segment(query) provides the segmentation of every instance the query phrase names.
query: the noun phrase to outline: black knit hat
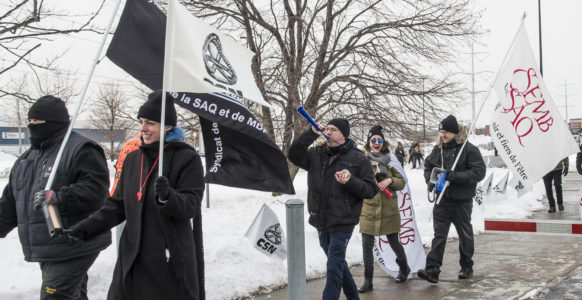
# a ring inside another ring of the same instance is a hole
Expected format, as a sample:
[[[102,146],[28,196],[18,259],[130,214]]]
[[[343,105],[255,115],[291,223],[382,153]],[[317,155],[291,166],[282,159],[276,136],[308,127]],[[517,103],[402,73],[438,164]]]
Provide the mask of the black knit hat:
[[[140,108],[138,112],[137,118],[145,118],[153,121],[160,122],[161,120],[161,110],[162,90],[156,90],[148,95],[148,99]],[[165,125],[176,126],[177,122],[177,118],[176,111],[174,106],[173,99],[170,94],[171,93],[166,93],[166,102],[165,121]]]
[[[459,131],[459,126],[457,120],[453,115],[450,115],[443,119],[439,125],[439,130],[444,130],[457,134]]]
[[[328,125],[333,125],[338,128],[345,138],[347,139],[349,135],[350,131],[350,126],[348,120],[347,120],[343,118],[334,118],[328,122]]]
[[[382,137],[382,139],[385,139],[384,135],[382,131],[383,128],[379,125],[375,125],[375,126],[371,128],[368,134],[368,140],[374,135],[378,135]]]
[[[40,120],[51,121],[59,123],[69,123],[70,121],[68,111],[64,102],[59,98],[49,95],[40,98],[32,105],[28,112],[28,119],[35,119]]]

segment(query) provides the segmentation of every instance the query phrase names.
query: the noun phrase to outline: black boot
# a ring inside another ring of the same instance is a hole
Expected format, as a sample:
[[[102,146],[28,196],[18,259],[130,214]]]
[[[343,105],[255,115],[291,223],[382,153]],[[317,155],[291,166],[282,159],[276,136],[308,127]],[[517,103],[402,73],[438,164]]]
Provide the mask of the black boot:
[[[459,273],[458,276],[459,279],[468,279],[473,277],[473,271],[471,267],[467,268],[462,268]]]
[[[548,209],[548,213],[555,213],[556,211],[556,210],[555,206],[550,206],[549,211]]]
[[[564,211],[564,207],[562,203],[559,203],[558,206],[559,211]]]
[[[395,280],[397,283],[401,283],[406,281],[410,272],[410,269],[407,263],[407,261],[405,257],[403,260],[396,259],[396,263],[398,264],[399,268],[399,273]]]
[[[359,292],[361,293],[365,293],[369,291],[373,290],[373,285],[372,278],[366,278],[365,277],[364,282],[360,288],[359,287]]]
[[[438,268],[434,267],[428,267],[425,269],[421,269],[417,272],[418,277],[431,283],[438,283],[440,271]]]

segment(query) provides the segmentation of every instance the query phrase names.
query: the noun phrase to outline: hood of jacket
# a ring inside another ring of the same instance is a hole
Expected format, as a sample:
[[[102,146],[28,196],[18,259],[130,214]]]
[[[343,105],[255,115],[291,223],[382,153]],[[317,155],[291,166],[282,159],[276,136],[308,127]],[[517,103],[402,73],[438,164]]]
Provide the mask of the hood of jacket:
[[[459,132],[455,137],[455,142],[458,144],[463,144],[468,138],[468,128],[463,125],[459,125]],[[439,134],[437,144],[441,149],[444,142],[441,135]]]

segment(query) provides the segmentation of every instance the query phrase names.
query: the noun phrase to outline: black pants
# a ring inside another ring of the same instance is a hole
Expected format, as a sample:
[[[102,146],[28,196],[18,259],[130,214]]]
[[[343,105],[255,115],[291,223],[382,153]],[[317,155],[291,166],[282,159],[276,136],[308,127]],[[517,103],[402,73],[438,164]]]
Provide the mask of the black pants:
[[[426,266],[440,268],[442,264],[447,238],[451,223],[454,225],[459,237],[460,264],[461,268],[468,268],[473,266],[474,243],[473,230],[471,223],[472,201],[460,203],[457,205],[446,205],[442,204],[433,206],[433,217],[434,221],[433,225],[434,233],[431,249],[427,256]]]
[[[362,244],[363,252],[364,270],[364,274],[365,278],[372,279],[374,271],[373,258],[373,254],[374,236],[362,233]],[[398,239],[398,233],[395,233],[386,235],[386,237],[392,250],[395,252],[397,258],[397,262],[400,261],[406,262],[407,261],[405,252],[403,247],[400,243]]]
[[[40,262],[40,266],[43,279],[40,296],[41,300],[61,299],[87,300],[87,283],[88,279],[87,272],[98,256],[99,252],[96,253],[68,260],[53,262]]]
[[[555,199],[553,195],[552,186],[552,182],[553,180],[556,194],[556,198],[558,205],[563,204],[562,181],[562,170],[555,170],[550,172],[543,177],[544,184],[549,204],[549,206],[555,208],[556,203]]]

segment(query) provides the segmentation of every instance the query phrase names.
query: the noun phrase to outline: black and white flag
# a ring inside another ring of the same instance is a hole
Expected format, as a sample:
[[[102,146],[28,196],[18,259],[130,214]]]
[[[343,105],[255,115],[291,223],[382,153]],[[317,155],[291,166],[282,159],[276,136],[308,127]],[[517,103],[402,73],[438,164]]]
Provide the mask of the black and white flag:
[[[164,45],[176,38],[176,36],[166,39],[166,18],[156,5],[145,0],[128,0],[114,37],[106,56],[131,75],[152,89],[161,89],[164,73],[173,79],[167,83],[175,103],[197,114],[200,119],[206,153],[206,182],[257,190],[294,194],[294,190],[288,169],[286,158],[275,143],[263,130],[262,126],[241,101],[239,96],[263,104],[264,100],[260,97],[251,72],[249,50],[243,51],[233,46],[231,38],[223,38],[214,31],[210,33],[197,45],[192,41],[173,46],[172,51],[180,51],[181,59],[173,59],[164,70]],[[179,17],[172,17],[170,27],[172,34],[185,30],[193,34],[192,28],[176,28],[188,23],[193,16],[184,14],[185,8],[174,1],[169,1],[173,8],[169,13],[178,13]],[[191,80],[186,78],[178,79],[173,71],[180,70],[180,76],[192,76]],[[189,45],[195,48],[188,51],[183,49]],[[195,64],[191,60],[202,59]],[[247,67],[241,62],[247,60]],[[220,53],[215,52],[220,46]]]

